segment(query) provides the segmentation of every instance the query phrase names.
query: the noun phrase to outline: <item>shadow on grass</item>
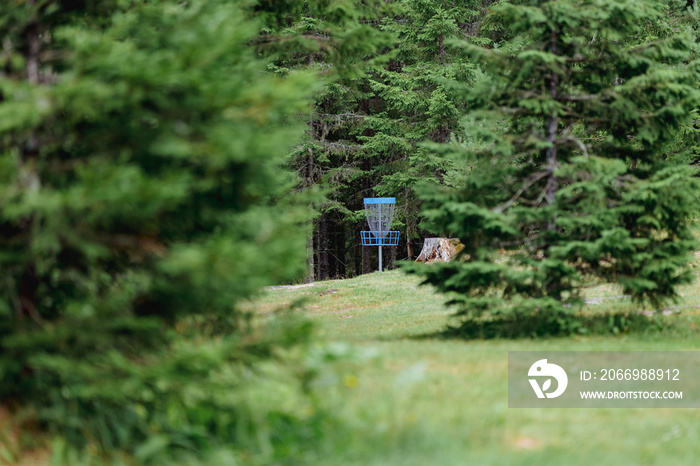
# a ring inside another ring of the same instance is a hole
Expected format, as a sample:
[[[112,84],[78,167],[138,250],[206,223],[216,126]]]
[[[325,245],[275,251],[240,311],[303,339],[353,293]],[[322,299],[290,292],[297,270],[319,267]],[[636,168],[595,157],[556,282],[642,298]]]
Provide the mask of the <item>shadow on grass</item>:
[[[684,334],[698,333],[700,326],[700,316],[680,315],[644,314],[619,311],[609,311],[592,314],[570,313],[524,314],[514,313],[496,316],[463,318],[459,325],[451,325],[445,330],[412,336],[413,339],[506,339],[565,337],[579,335],[606,335],[663,333]]]

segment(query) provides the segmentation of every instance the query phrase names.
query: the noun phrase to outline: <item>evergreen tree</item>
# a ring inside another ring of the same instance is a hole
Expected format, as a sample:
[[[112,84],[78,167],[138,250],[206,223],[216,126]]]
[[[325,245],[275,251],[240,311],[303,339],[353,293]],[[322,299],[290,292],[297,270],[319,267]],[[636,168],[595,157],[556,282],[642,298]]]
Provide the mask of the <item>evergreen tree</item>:
[[[276,437],[272,424],[277,418],[287,426],[293,418],[282,413],[247,412],[242,393],[244,367],[304,338],[307,327],[292,328],[268,339],[261,328],[253,333],[238,305],[263,286],[291,280],[303,274],[305,212],[289,193],[298,181],[282,168],[291,146],[304,132],[293,116],[307,112],[313,81],[300,72],[286,78],[273,77],[250,44],[261,28],[249,1],[136,1],[124,2],[48,2],[11,2],[0,5],[4,43],[0,91],[0,263],[4,274],[0,286],[0,400],[26,409],[28,424],[45,426],[73,446],[91,445],[102,452],[125,451],[145,462],[158,453],[180,450],[200,455],[222,445],[241,446],[247,436],[267,449]]]
[[[501,3],[492,10],[524,47],[513,53],[464,44],[464,49],[484,69],[486,76],[469,95],[472,125],[467,129],[485,144],[482,150],[460,151],[474,168],[458,190],[427,188],[423,194],[430,229],[459,237],[465,246],[459,260],[431,267],[406,266],[442,291],[452,293],[464,319],[490,326],[497,322],[524,323],[516,333],[570,332],[576,324],[568,318],[581,302],[579,289],[590,276],[618,284],[633,298],[657,307],[676,296],[678,285],[690,282],[689,255],[695,243],[690,228],[700,191],[689,167],[664,154],[684,124],[689,123],[700,98],[697,88],[698,64],[688,63],[693,46],[688,37],[677,35],[639,44],[644,27],[662,21],[662,10],[654,2],[622,0],[540,1],[519,4]],[[442,146],[438,151],[460,153],[457,146]],[[523,328],[530,318],[540,323],[531,329]]]

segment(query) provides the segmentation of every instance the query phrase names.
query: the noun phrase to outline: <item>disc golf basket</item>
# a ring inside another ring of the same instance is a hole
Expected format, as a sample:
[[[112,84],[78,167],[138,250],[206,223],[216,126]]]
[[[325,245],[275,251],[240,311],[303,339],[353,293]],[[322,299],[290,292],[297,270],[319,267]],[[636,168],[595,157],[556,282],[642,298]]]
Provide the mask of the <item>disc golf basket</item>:
[[[389,231],[393,218],[395,206],[395,198],[364,198],[364,206],[370,231],[361,231],[362,246],[379,246],[379,271],[382,271],[382,246],[398,246],[400,231]]]

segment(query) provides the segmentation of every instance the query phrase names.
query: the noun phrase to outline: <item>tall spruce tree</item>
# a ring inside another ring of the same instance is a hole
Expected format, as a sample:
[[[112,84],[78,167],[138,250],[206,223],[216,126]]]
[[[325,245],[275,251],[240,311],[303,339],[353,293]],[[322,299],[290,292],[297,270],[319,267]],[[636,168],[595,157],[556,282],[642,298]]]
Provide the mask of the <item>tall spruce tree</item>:
[[[430,229],[459,237],[465,246],[458,261],[427,267],[408,265],[407,270],[421,275],[440,290],[451,293],[460,315],[471,323],[487,315],[490,322],[525,322],[532,318],[541,324],[521,331],[528,333],[553,333],[573,330],[570,316],[581,302],[579,287],[591,276],[619,285],[635,300],[657,306],[676,296],[678,285],[691,281],[687,265],[694,243],[689,224],[697,209],[700,188],[690,168],[663,154],[699,103],[697,63],[689,63],[692,44],[686,37],[671,36],[648,43],[638,43],[644,27],[663,20],[662,12],[654,2],[630,0],[538,1],[519,4],[502,3],[492,8],[502,24],[509,25],[518,42],[528,44],[515,53],[464,45],[465,51],[479,63],[487,76],[468,95],[471,107],[469,131],[483,142],[484,150],[466,151],[451,145],[436,150],[467,158],[473,169],[458,190],[426,188],[422,195]]]
[[[243,367],[269,357],[276,347],[287,347],[307,335],[306,326],[266,338],[259,328],[253,335],[238,304],[265,285],[290,280],[303,274],[305,209],[291,201],[296,177],[282,168],[292,143],[304,133],[295,115],[306,112],[314,81],[302,72],[286,78],[272,76],[250,43],[261,30],[249,1],[163,1],[139,0],[113,3],[32,1],[0,5],[0,29],[5,39],[0,72],[0,262],[0,400],[24,411],[28,424],[49,428],[62,442],[103,452],[135,454],[139,463],[177,451],[199,456],[226,445],[236,449],[262,444],[262,450],[274,450],[276,419],[288,428],[294,415],[245,407]],[[291,389],[295,377],[283,382]]]

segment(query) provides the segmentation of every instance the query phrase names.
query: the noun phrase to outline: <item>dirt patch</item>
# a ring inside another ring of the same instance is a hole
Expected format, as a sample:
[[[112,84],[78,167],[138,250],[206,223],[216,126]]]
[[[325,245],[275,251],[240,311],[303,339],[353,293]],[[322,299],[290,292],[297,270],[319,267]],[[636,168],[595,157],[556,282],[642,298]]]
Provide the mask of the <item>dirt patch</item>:
[[[270,286],[265,289],[272,290],[294,290],[304,288],[308,288],[317,286],[317,284],[315,283],[307,283],[309,284],[292,285]]]
[[[522,436],[518,436],[513,439],[511,443],[516,448],[522,450],[536,450],[542,448],[543,445],[541,441],[530,437]]]

